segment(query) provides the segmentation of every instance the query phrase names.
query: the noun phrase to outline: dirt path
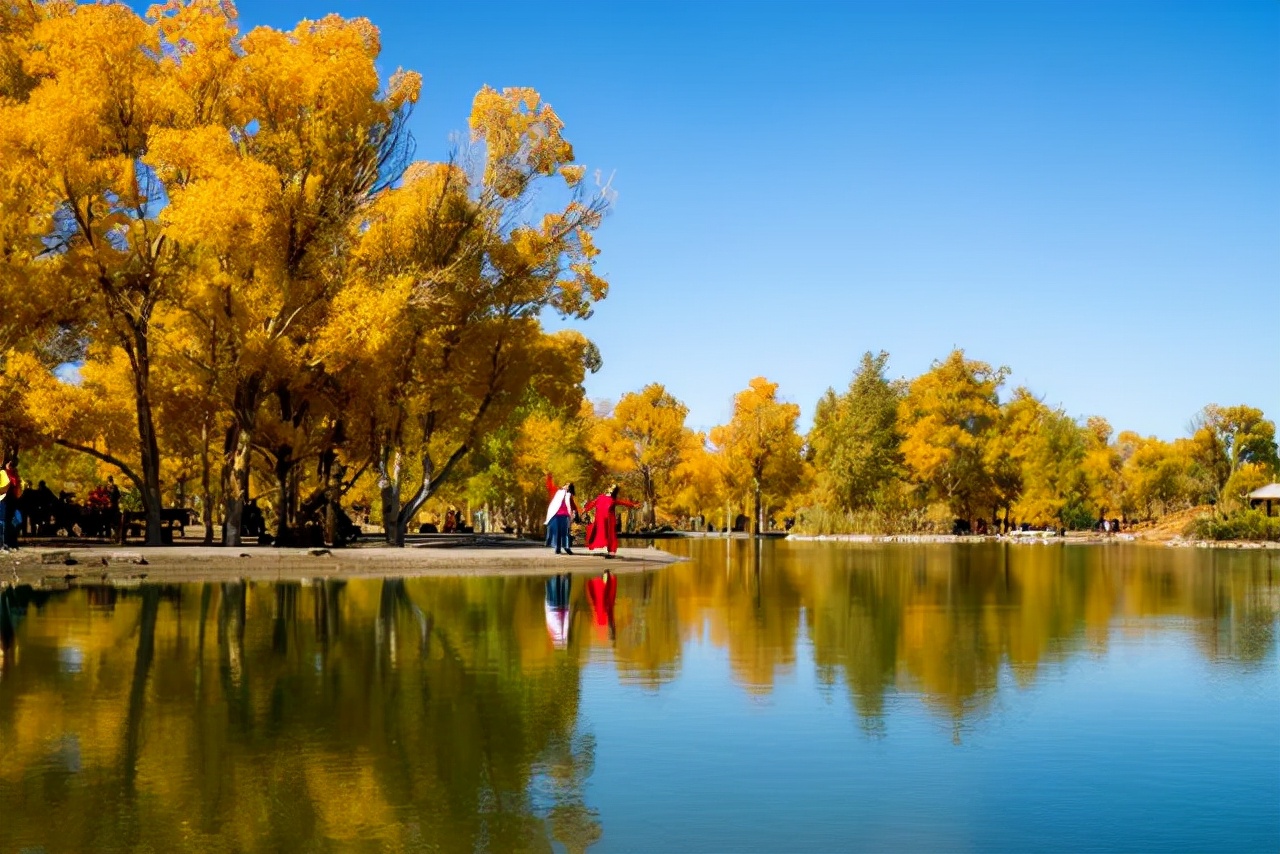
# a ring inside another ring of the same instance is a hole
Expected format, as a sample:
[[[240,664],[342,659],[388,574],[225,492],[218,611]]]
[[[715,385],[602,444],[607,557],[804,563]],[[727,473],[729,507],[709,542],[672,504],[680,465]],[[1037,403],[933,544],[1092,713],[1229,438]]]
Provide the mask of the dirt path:
[[[570,556],[556,556],[550,549],[523,541],[396,547],[368,546],[339,549],[282,549],[255,546],[237,547],[182,545],[156,547],[125,547],[100,544],[36,545],[0,554],[0,583],[55,585],[84,583],[225,581],[230,579],[287,580],[327,577],[396,577],[442,575],[538,575],[562,572],[595,573],[608,568],[617,574],[651,570],[681,559],[674,555],[652,548],[620,548],[616,559],[606,560],[602,554],[579,551]]]

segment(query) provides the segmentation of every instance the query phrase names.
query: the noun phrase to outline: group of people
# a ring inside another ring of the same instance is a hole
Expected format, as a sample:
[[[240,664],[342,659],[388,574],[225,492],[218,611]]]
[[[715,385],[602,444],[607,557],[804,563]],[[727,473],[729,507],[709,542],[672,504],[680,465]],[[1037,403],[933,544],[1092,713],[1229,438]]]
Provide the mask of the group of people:
[[[546,479],[549,501],[545,522],[547,530],[546,545],[554,547],[556,554],[572,555],[571,522],[581,523],[583,513],[593,513],[587,527],[586,544],[588,550],[606,549],[605,558],[615,557],[618,548],[617,529],[617,507],[636,508],[639,504],[619,497],[619,488],[616,484],[590,501],[580,511],[577,504],[575,486],[571,481],[557,488],[552,475],[548,472]]]
[[[549,500],[545,522],[547,531],[546,544],[555,548],[555,554],[572,555],[571,523],[582,523],[582,514],[591,514],[585,540],[588,550],[604,549],[606,559],[615,557],[618,547],[617,507],[636,508],[640,504],[619,497],[619,488],[615,483],[580,509],[577,503],[575,486],[571,481],[558,488],[549,472],[546,479]],[[568,644],[571,577],[566,573],[547,580],[546,615],[549,635],[555,648],[563,650]],[[601,576],[587,580],[586,591],[597,630],[611,641],[614,637],[614,606],[618,579],[606,568]]]

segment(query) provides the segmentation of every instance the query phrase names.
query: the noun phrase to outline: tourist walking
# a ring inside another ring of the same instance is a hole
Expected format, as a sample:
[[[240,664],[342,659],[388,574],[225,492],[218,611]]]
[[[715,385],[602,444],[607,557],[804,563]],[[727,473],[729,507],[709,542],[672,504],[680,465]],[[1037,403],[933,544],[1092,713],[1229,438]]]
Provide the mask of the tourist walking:
[[[621,506],[635,509],[640,504],[618,497],[619,486],[613,483],[608,490],[590,501],[583,509],[584,513],[594,510],[594,515],[588,527],[586,540],[589,551],[604,547],[607,551],[605,558],[614,558],[618,548],[616,507]]]
[[[549,501],[545,522],[547,529],[547,545],[554,547],[556,555],[562,553],[572,555],[570,525],[571,521],[579,518],[579,509],[576,503],[574,483],[570,482],[560,487],[556,487],[551,473],[547,473],[546,478]]]

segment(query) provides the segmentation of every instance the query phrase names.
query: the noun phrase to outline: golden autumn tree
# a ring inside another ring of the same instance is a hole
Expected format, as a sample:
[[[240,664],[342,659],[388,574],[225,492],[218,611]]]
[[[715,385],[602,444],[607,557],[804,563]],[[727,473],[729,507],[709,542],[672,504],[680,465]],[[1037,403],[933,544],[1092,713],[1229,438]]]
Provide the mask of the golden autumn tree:
[[[1029,479],[1036,480],[1041,472],[1028,470],[1034,467],[1028,463],[1035,450],[1037,438],[1050,411],[1046,405],[1025,387],[1019,387],[1000,408],[999,418],[983,451],[984,462],[991,474],[993,503],[993,521],[998,518],[998,511],[1004,509],[1006,523],[1011,508],[1020,502]],[[1023,517],[1027,521],[1040,521],[1036,518]],[[1023,503],[1021,508],[1024,512],[1027,505]]]
[[[1204,498],[1211,496],[1213,488],[1196,458],[1198,449],[1193,441],[1185,438],[1168,443],[1154,436],[1144,437],[1125,430],[1117,441],[1128,449],[1122,471],[1125,501],[1122,510],[1131,518],[1150,518],[1196,505]]]
[[[271,387],[315,361],[306,332],[318,328],[328,298],[342,280],[342,250],[352,218],[371,195],[398,177],[405,115],[420,88],[416,75],[398,73],[384,90],[374,63],[379,51],[377,31],[368,21],[327,17],[284,33],[263,27],[241,37],[231,2],[173,0],[140,17],[123,4],[8,4],[0,34],[0,144],[8,154],[0,180],[14,188],[27,227],[42,244],[32,264],[81,288],[87,300],[78,320],[92,328],[97,339],[122,351],[133,375],[130,400],[137,422],[140,488],[148,515],[148,541],[157,542],[161,495],[158,433],[151,391],[156,313],[167,303],[195,307],[220,323],[208,333],[224,347],[219,371],[230,376],[226,404],[235,417],[227,440],[229,465],[228,540],[235,541],[258,407]]]
[[[358,233],[352,282],[324,336],[334,361],[345,359],[344,371],[377,378],[376,388],[362,404],[366,430],[377,449],[383,521],[389,543],[402,544],[408,523],[488,431],[501,424],[520,403],[528,386],[549,384],[580,394],[582,372],[599,366],[596,347],[577,333],[545,334],[538,318],[544,310],[585,319],[608,286],[593,270],[598,253],[593,238],[609,201],[604,191],[587,195],[560,117],[531,88],[496,91],[485,86],[475,97],[471,118],[473,147],[456,162],[413,165],[401,186],[382,194],[371,206]],[[568,195],[563,206],[544,211],[538,195],[544,190]]]
[[[947,504],[956,517],[972,521],[982,509],[993,507],[996,500],[994,480],[987,459],[986,448],[1000,417],[998,390],[1008,372],[1004,367],[993,369],[988,363],[965,359],[963,350],[956,349],[944,360],[935,362],[930,370],[912,381],[899,408],[900,429],[904,437],[901,448],[905,464],[913,479]]]
[[[1263,479],[1266,471],[1275,472],[1280,466],[1277,448],[1275,423],[1264,417],[1262,410],[1245,405],[1225,406],[1210,403],[1196,417],[1193,423],[1194,432],[1192,437],[1197,461],[1207,473],[1215,490],[1215,500],[1220,504],[1226,499],[1240,500],[1242,492],[1237,489],[1234,496],[1227,491],[1227,485],[1243,467],[1250,466],[1255,475],[1247,478],[1250,482]]]
[[[581,400],[576,411],[532,391],[501,427],[488,431],[470,460],[478,472],[470,479],[468,492],[501,518],[503,524],[523,532],[541,529],[547,504],[545,474],[551,471],[558,483],[571,482],[584,485],[592,481],[593,463],[586,441],[594,420],[590,404]]]
[[[780,401],[777,397],[778,385],[758,376],[750,381],[747,389],[735,395],[733,416],[729,424],[716,427],[711,431],[711,440],[724,459],[728,482],[738,495],[749,496],[753,507],[753,522],[755,533],[763,531],[765,514],[765,496],[784,502],[801,484],[805,475],[802,453],[803,440],[795,430],[800,411],[797,405]]]
[[[375,66],[380,47],[377,30],[365,19],[345,20],[333,15],[300,24],[288,33],[260,27],[235,41],[230,68],[222,72],[223,90],[202,77],[211,98],[226,90],[235,95],[211,124],[180,128],[165,136],[159,158],[172,198],[162,218],[178,239],[193,246],[185,288],[206,319],[207,334],[220,340],[223,371],[230,375],[228,407],[234,419],[225,445],[229,469],[226,499],[227,543],[238,543],[240,518],[248,486],[250,460],[263,404],[269,395],[324,363],[327,354],[316,348],[316,338],[345,279],[345,265],[355,219],[377,194],[399,177],[405,146],[404,120],[420,89],[417,74],[396,73],[385,90]]]
[[[647,524],[655,527],[659,496],[669,496],[679,490],[679,464],[694,435],[684,424],[689,409],[660,384],[652,383],[640,391],[624,394],[609,415],[598,422],[592,434],[593,453],[606,469],[633,481],[644,501]]]
[[[706,517],[708,513],[724,507],[726,502],[727,477],[725,457],[710,447],[707,435],[700,432],[689,436],[681,454],[675,477],[678,489],[673,498],[673,508],[676,513],[691,517]]]
[[[1090,416],[1086,421],[1084,430],[1085,454],[1080,463],[1083,477],[1087,487],[1089,504],[1099,517],[1108,518],[1122,511],[1122,482],[1121,473],[1123,462],[1119,445],[1112,442],[1112,427],[1107,420],[1098,416]]]
[[[42,239],[44,266],[82,287],[91,299],[86,312],[101,336],[126,354],[133,382],[127,398],[135,411],[141,467],[136,476],[151,520],[149,539],[158,543],[160,498],[158,445],[149,394],[151,360],[150,317],[168,284],[175,252],[153,219],[163,194],[145,157],[151,133],[169,118],[154,30],[124,5],[41,5],[20,54],[20,97],[8,99],[0,109],[0,124],[10,128],[19,155],[6,160],[7,167],[25,174],[28,220]]]
[[[1093,508],[1088,505],[1088,489],[1083,466],[1087,451],[1086,434],[1073,419],[1060,409],[1042,408],[1027,441],[1025,453],[1021,460],[1022,476],[1022,490],[1014,507],[1019,518],[1038,523],[1051,523],[1058,527],[1077,529],[1089,527],[1093,520]]]

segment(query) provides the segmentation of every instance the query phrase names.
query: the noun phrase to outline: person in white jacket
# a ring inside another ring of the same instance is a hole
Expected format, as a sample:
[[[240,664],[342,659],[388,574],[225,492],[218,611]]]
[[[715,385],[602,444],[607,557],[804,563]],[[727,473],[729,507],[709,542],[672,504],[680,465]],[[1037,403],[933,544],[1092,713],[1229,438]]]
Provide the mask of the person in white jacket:
[[[572,556],[571,546],[572,542],[570,530],[570,522],[579,518],[579,510],[574,496],[575,488],[572,482],[557,488],[551,474],[547,472],[546,479],[549,501],[545,522],[547,530],[547,545],[554,547],[556,554],[564,553]]]

